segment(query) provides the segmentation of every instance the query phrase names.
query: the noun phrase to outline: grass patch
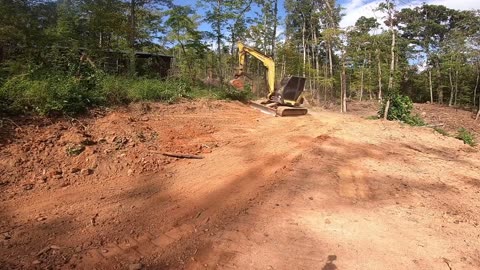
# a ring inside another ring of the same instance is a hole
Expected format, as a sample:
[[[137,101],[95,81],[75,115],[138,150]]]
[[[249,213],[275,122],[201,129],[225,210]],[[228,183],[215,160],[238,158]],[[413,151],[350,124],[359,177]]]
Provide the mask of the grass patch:
[[[435,127],[434,130],[438,133],[444,136],[449,136],[448,132],[445,130],[441,128],[437,127]]]
[[[378,120],[379,119],[378,115],[371,115],[373,116],[369,116],[365,117],[365,119],[370,120]]]
[[[477,145],[475,137],[473,134],[464,128],[463,127],[459,129],[456,138],[463,141],[464,143],[469,145],[472,146],[472,147]]]

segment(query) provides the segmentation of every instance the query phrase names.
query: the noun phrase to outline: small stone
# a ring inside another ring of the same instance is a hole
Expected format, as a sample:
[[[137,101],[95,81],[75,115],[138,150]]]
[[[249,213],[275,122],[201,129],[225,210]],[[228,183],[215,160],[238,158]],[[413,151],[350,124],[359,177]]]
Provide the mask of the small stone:
[[[134,172],[132,169],[129,169],[127,172],[127,176],[132,176]]]
[[[24,190],[32,190],[34,186],[33,184],[27,184],[24,186]]]
[[[4,240],[8,240],[11,239],[11,235],[7,232],[5,233],[3,233],[3,238]]]
[[[73,167],[75,168],[71,168],[71,173],[76,173],[81,171],[81,169],[79,168]]]
[[[310,200],[313,200],[313,197],[309,197]]]
[[[133,263],[135,264],[130,264],[129,266],[129,270],[139,270],[143,269],[143,264],[139,263]]]
[[[41,221],[47,220],[46,219],[46,217],[38,217],[36,220],[40,222]]]
[[[108,250],[107,249],[103,249],[102,252],[104,253],[108,253]]]
[[[36,183],[43,184],[47,182],[46,179],[42,178],[36,181],[38,182]]]
[[[328,218],[326,219],[325,220],[325,224],[331,224],[331,222]]]
[[[33,265],[37,265],[43,263],[39,260],[36,260],[32,262]]]
[[[81,175],[86,176],[93,174],[94,171],[91,169],[82,169],[81,171]]]

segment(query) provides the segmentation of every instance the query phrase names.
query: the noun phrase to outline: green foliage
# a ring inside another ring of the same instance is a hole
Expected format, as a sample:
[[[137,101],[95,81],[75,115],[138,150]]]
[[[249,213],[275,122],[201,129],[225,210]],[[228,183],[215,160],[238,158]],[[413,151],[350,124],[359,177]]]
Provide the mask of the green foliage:
[[[448,132],[441,128],[437,127],[435,127],[434,130],[440,134],[444,136],[449,136]]]
[[[397,94],[393,94],[390,98],[390,103],[387,118],[389,120],[394,120],[401,121],[413,126],[421,126],[426,125],[422,118],[418,115],[412,115],[413,103],[409,97],[403,95]],[[382,102],[381,108],[378,114],[383,116],[385,113],[385,109],[388,98]]]
[[[456,138],[463,141],[464,143],[469,145],[473,147],[474,146],[477,144],[476,141],[475,136],[470,132],[466,129],[462,127],[462,128],[459,129]]]
[[[128,96],[131,101],[162,101],[172,103],[176,101],[182,97],[188,97],[188,93],[191,92],[190,86],[187,82],[180,80],[167,80],[163,81],[154,79],[144,79],[140,80],[135,80],[132,84]]]
[[[204,98],[225,99],[247,101],[251,96],[251,91],[236,91],[225,87],[222,89],[205,85],[200,82],[194,82],[173,78],[165,80],[146,78],[134,78],[115,76],[109,76],[99,72],[88,76],[80,77],[68,75],[23,75],[10,78],[0,87],[0,113],[35,113],[43,115],[61,114],[65,113],[71,115],[85,112],[89,107],[101,105],[124,105],[131,102],[146,101],[157,101],[169,103],[175,102],[182,98]]]
[[[236,100],[240,101],[245,102],[251,99],[253,95],[253,93],[248,89],[246,89],[241,91],[228,87],[230,88],[226,88],[223,92],[220,93],[219,98],[222,99]]]
[[[70,145],[66,150],[67,155],[72,156],[76,156],[80,154],[85,150],[85,146],[81,144],[77,144],[79,145]]]
[[[412,126],[425,126],[426,124],[424,120],[417,114],[413,115],[411,115],[404,120],[404,122]]]
[[[81,79],[70,76],[56,75],[52,75],[46,78],[37,79],[27,75],[13,77],[6,81],[0,89],[0,102],[8,106],[2,106],[4,111],[15,112],[28,112],[32,111],[44,115],[59,113],[75,114],[84,112],[88,107],[102,102],[102,97],[94,89],[88,79]]]

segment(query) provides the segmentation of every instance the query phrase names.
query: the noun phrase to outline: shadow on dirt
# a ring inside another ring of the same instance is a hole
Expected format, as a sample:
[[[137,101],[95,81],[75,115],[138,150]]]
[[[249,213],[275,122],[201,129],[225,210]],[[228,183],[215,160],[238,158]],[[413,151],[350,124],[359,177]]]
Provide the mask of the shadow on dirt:
[[[337,260],[337,256],[335,255],[330,255],[327,257],[327,261],[326,263],[322,268],[322,270],[336,270],[338,269],[336,265],[334,263],[335,260]]]
[[[428,164],[419,164],[413,159],[405,160],[403,155],[390,155],[389,150],[403,154],[407,151],[423,152],[455,162],[463,162],[450,154],[447,150],[433,150],[421,145],[412,146],[391,144],[375,145],[349,142],[325,135],[312,139],[305,149],[304,153],[297,157],[286,159],[284,155],[274,154],[259,160],[252,146],[246,147],[237,160],[242,161],[257,158],[255,165],[249,165],[248,169],[234,177],[230,175],[227,179],[199,179],[194,183],[186,183],[200,186],[213,183],[213,188],[200,197],[194,197],[189,194],[178,195],[182,190],[172,191],[172,183],[184,180],[173,177],[167,181],[162,175],[143,176],[131,181],[131,187],[111,195],[107,194],[105,199],[98,202],[100,208],[106,205],[108,211],[115,202],[123,205],[123,210],[117,212],[115,219],[107,219],[91,233],[92,238],[101,239],[91,246],[100,247],[116,238],[121,238],[134,228],[134,237],[147,232],[154,235],[168,232],[185,224],[191,225],[193,229],[188,230],[163,249],[156,251],[154,261],[148,265],[149,269],[176,268],[195,255],[198,250],[207,249],[211,243],[212,229],[225,229],[241,221],[248,214],[248,210],[259,206],[279,192],[285,192],[287,185],[298,185],[298,189],[289,193],[293,197],[285,198],[286,202],[298,196],[304,196],[305,192],[314,190],[325,196],[332,205],[342,203],[363,207],[369,203],[376,202],[376,207],[395,204],[399,200],[408,201],[412,195],[412,191],[429,192],[440,191],[446,193],[457,192],[452,186],[434,179],[422,182],[413,178],[419,176],[413,169],[417,167],[428,166]],[[80,234],[86,225],[78,226],[77,214],[85,218],[85,213],[76,213],[75,215],[51,220],[41,223],[33,221],[26,225],[28,229],[36,232],[36,243],[53,243],[56,239],[65,242],[73,234]],[[18,241],[28,253],[37,252],[40,246],[31,244],[27,235],[21,235]],[[336,270],[337,255],[329,255],[322,270]],[[394,163],[402,164],[404,170],[409,172],[406,177],[403,170],[390,170],[387,165]],[[369,163],[383,163],[384,172],[372,170]],[[97,262],[104,266],[116,263],[116,259]],[[66,262],[72,254],[69,246],[66,251]],[[54,262],[63,255],[58,255],[46,259]],[[2,209],[0,213],[2,217],[7,214],[8,209]],[[307,180],[311,182],[310,186],[302,186]],[[185,190],[190,193],[198,189],[194,188]],[[131,261],[131,258],[124,258],[119,256],[121,260]],[[104,240],[98,235],[108,235]],[[82,255],[83,250],[75,253]],[[132,202],[141,202],[134,206]]]

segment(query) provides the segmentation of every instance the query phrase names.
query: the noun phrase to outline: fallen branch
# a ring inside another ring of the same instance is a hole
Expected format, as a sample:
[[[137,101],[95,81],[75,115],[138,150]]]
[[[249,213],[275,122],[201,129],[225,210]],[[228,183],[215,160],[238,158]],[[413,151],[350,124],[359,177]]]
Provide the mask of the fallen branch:
[[[431,124],[426,126],[432,128],[438,127],[442,127],[446,125],[443,123],[439,124]]]
[[[201,159],[205,158],[203,156],[195,155],[185,154],[175,153],[163,152],[151,151],[149,152],[161,154],[165,156],[178,158],[193,159]]]
[[[16,127],[20,129],[22,128],[12,120],[8,118],[1,118],[0,121],[1,119],[0,123],[2,123],[1,127],[2,125],[3,127],[3,121],[7,121],[9,122]]]

